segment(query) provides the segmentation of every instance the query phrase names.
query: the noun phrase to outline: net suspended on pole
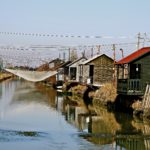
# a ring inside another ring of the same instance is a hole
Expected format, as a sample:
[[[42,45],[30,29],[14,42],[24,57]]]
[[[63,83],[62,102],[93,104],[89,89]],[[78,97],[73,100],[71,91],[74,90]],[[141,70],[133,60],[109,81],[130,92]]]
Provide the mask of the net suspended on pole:
[[[57,71],[36,71],[22,70],[7,69],[4,69],[7,71],[24,79],[30,81],[35,82],[42,81],[52,76],[57,74]]]

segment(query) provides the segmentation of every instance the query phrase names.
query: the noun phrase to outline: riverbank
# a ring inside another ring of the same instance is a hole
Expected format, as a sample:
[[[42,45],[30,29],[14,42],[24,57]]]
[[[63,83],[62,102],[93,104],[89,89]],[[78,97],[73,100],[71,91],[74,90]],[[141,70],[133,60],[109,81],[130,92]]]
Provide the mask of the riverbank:
[[[92,105],[92,106],[104,107],[109,110],[112,111],[118,111],[128,113],[133,113],[134,109],[132,106],[134,103],[135,102],[140,99],[139,97],[135,96],[131,96],[119,95],[117,94],[117,90],[113,83],[107,83],[100,87],[95,87],[91,85],[76,83],[77,82],[69,83],[68,82],[63,85],[63,91],[67,92],[72,93],[72,98],[79,103],[82,101],[79,99],[83,99],[84,103],[89,106]]]
[[[98,87],[91,85],[76,83],[76,82],[74,83],[65,83],[63,86],[63,91],[66,92],[72,93],[72,97],[70,98],[78,103],[82,103],[82,101],[84,102],[87,107],[87,108],[91,108],[91,106],[105,106],[107,108],[110,103],[113,107],[117,96],[117,94],[116,89],[112,83],[107,83],[100,87]]]
[[[0,82],[1,82],[10,78],[14,76],[13,75],[9,73],[2,73],[1,71],[0,76]]]

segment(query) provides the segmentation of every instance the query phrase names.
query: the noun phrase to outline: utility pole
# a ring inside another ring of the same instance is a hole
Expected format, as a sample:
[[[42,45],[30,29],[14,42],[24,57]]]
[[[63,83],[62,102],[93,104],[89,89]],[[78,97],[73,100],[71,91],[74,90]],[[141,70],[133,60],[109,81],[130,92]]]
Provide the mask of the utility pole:
[[[111,45],[113,46],[112,51],[113,49],[113,56],[114,62],[114,66],[113,71],[114,69],[113,82],[116,87],[116,71],[115,67],[116,59],[116,48],[115,44]]]
[[[139,31],[138,35],[137,39],[138,37],[137,44],[137,49],[141,48],[140,47],[140,43],[141,35]]]
[[[93,46],[91,49],[91,57],[93,57]]]
[[[63,55],[63,59],[65,62],[66,58],[66,53],[64,51]]]
[[[144,32],[143,44],[143,48],[145,46],[145,42],[147,38],[147,34],[145,33]]]
[[[82,57],[85,57],[85,49],[82,53]]]
[[[70,62],[70,49],[69,47],[68,51],[69,55],[68,53],[69,60]]]
[[[115,44],[111,45],[113,46],[113,53],[114,63],[115,65],[116,57],[116,49]]]
[[[61,54],[59,52],[59,59],[61,59]]]
[[[100,50],[101,46],[99,45],[97,45],[97,50],[98,48],[97,55],[100,55]]]

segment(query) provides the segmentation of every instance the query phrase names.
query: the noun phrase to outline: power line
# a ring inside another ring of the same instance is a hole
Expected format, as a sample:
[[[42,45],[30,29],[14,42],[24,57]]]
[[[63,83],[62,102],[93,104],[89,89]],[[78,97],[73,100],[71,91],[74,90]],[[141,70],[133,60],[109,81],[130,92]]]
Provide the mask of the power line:
[[[89,38],[100,39],[123,39],[136,38],[133,36],[134,37],[128,36],[115,36],[117,37],[113,36],[108,36],[94,35],[95,36],[91,35],[74,35],[70,34],[72,35],[64,34],[66,35],[62,34],[53,34],[37,33],[32,33],[16,32],[10,32],[6,31],[8,32],[4,31],[6,32],[0,32],[0,35],[8,35],[23,36],[27,36],[42,37],[57,38],[82,38],[86,39],[84,38],[89,39]]]
[[[81,49],[86,48],[84,49],[91,48],[96,48],[96,49],[100,47],[108,47],[114,45],[112,44],[95,44],[93,45],[73,45],[75,46],[69,45],[71,46],[67,45],[66,46],[64,45],[39,45],[38,47],[38,45],[26,47],[20,46],[21,47],[9,46],[0,46],[0,49],[4,49],[15,50],[20,50],[25,51],[29,50],[33,51],[31,50],[42,49],[55,49],[57,48],[59,50],[68,50],[70,48],[76,48]],[[138,43],[134,42],[132,43],[113,43],[117,46],[124,46],[135,45]]]

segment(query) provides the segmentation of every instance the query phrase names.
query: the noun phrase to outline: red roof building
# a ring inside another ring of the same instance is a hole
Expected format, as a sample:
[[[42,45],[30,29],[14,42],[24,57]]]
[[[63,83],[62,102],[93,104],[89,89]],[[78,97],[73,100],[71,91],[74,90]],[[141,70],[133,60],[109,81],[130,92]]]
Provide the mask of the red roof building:
[[[129,95],[140,95],[140,96],[144,95],[145,89],[147,84],[150,84],[150,47],[145,47],[136,51],[124,58],[120,60],[116,63],[117,73],[117,90],[118,94]]]

